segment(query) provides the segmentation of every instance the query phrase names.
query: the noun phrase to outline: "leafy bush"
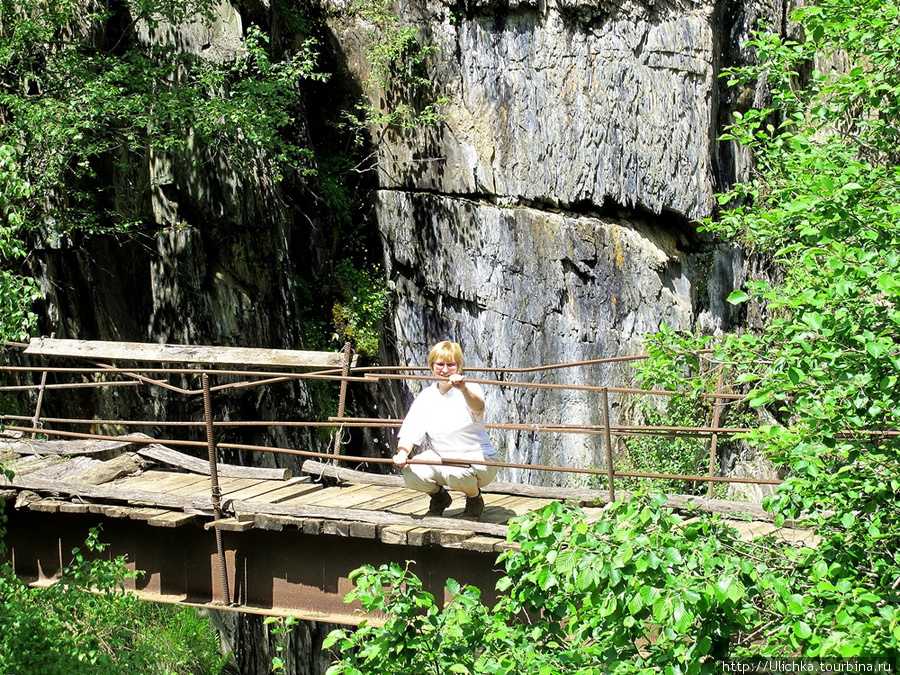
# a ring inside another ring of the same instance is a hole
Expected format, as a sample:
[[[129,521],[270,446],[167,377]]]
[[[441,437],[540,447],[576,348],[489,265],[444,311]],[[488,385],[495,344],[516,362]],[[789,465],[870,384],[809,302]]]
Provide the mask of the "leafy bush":
[[[326,641],[326,648],[335,648],[338,658],[328,675],[358,675],[364,673],[492,673],[717,673],[724,659],[757,653],[760,638],[778,618],[792,631],[806,631],[793,578],[785,569],[811,552],[771,538],[755,542],[742,541],[724,519],[704,513],[685,518],[664,507],[666,496],[654,495],[614,503],[595,520],[588,520],[580,509],[556,503],[510,522],[509,540],[519,546],[500,555],[506,574],[498,583],[499,599],[491,609],[482,603],[480,590],[449,581],[450,602],[443,608],[410,571],[396,564],[363,568],[354,573],[355,588],[347,600],[360,600],[364,610],[386,614],[384,626],[362,625],[357,631],[335,630]]]
[[[124,558],[103,559],[104,544],[99,541],[97,530],[91,530],[83,549],[73,549],[73,561],[62,570],[56,583],[44,588],[30,588],[16,578],[7,563],[0,569],[0,672],[21,675],[54,675],[142,673],[189,674],[216,674],[222,671],[225,660],[219,653],[217,636],[208,621],[200,617],[193,608],[168,607],[142,602],[124,589],[123,582],[135,575],[125,565]]]

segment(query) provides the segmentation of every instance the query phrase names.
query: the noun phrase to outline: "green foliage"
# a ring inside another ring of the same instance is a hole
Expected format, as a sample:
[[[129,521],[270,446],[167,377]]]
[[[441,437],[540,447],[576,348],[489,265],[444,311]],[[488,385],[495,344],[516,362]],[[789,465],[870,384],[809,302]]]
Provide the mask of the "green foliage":
[[[206,620],[199,618],[191,608],[166,608],[142,602],[124,590],[123,582],[135,575],[125,565],[124,558],[105,559],[97,556],[106,548],[98,539],[98,531],[92,529],[83,548],[74,548],[72,562],[62,570],[56,583],[46,588],[29,588],[16,578],[7,564],[0,568],[0,662],[0,672],[24,675],[66,675],[82,673],[219,673],[225,659],[218,654],[217,638]]]
[[[591,523],[580,509],[555,503],[511,522],[509,540],[519,545],[500,555],[506,574],[498,583],[499,599],[491,609],[482,604],[478,589],[447,582],[451,600],[442,610],[413,574],[396,564],[363,568],[352,575],[356,586],[347,601],[359,600],[365,610],[388,616],[383,626],[362,625],[356,632],[334,630],[324,645],[335,650],[339,658],[328,675],[356,675],[360,673],[446,673],[717,673],[723,659],[758,653],[759,637],[776,621],[784,621],[792,633],[804,634],[807,618],[803,598],[791,584],[791,566],[810,554],[808,549],[792,548],[773,539],[746,543],[721,517],[699,514],[686,519],[664,506],[666,496],[655,495],[614,503]]]
[[[708,467],[708,440],[702,438],[655,435],[626,437],[627,455],[620,469],[627,472],[672,474],[677,475],[705,475]],[[693,427],[706,425],[706,407],[701,399],[686,397],[668,399],[665,410],[660,411],[648,406],[643,406],[644,425],[649,426],[676,426]],[[621,477],[616,479],[616,485],[627,490],[639,489],[672,493],[693,494],[707,489],[705,484],[695,485],[680,480]]]
[[[289,635],[298,621],[294,616],[286,617],[268,617],[264,620],[264,624],[271,627],[270,632],[277,637]],[[275,646],[276,654],[272,659],[272,672],[283,671],[286,669],[286,660],[284,655],[285,649],[285,644],[280,642]]]
[[[38,287],[33,279],[14,273],[9,269],[16,261],[25,257],[24,244],[14,235],[24,223],[18,205],[30,194],[30,187],[20,174],[18,157],[14,148],[0,144],[0,308],[0,341],[25,339],[35,322],[35,317],[30,308],[32,304],[40,295]]]
[[[357,269],[350,260],[344,259],[335,266],[334,277],[337,293],[337,299],[333,307],[333,320],[339,339],[350,341],[357,353],[373,357],[377,352],[380,323],[387,310],[390,295],[379,267],[373,266],[368,269]]]
[[[441,97],[431,100],[434,84],[425,74],[428,56],[438,48],[421,44],[416,29],[404,25],[399,17],[391,10],[392,0],[355,0],[352,9],[372,27],[373,38],[366,48],[371,73],[365,85],[373,99],[383,96],[389,103],[383,107],[364,101],[357,108],[356,114],[346,116],[350,127],[360,133],[370,127],[409,129],[434,125],[442,119],[441,108],[449,103],[449,99]],[[415,102],[424,97],[424,102]]]
[[[221,63],[178,50],[166,36],[174,23],[211,20],[213,1],[148,0],[94,4],[71,0],[51,0],[45,4],[4,1],[0,37],[0,94],[1,142],[22,149],[21,172],[31,186],[30,195],[22,195],[21,206],[29,224],[64,233],[74,229],[118,229],[140,221],[145,215],[132,190],[150,190],[140,169],[156,153],[178,153],[199,163],[212,162],[249,175],[265,156],[277,181],[288,171],[303,171],[308,163],[308,151],[293,144],[282,132],[293,123],[290,110],[299,80],[325,77],[315,71],[315,44],[308,40],[293,54],[275,62],[264,36],[252,25],[241,48]],[[144,29],[158,36],[153,45],[140,36]],[[118,181],[129,187],[124,192],[114,185]],[[119,177],[108,182],[111,171]]]
[[[734,304],[756,300],[769,317],[763,331],[725,336],[722,340],[664,332],[650,341],[649,350],[660,357],[644,374],[652,381],[688,370],[696,348],[713,347],[710,359],[728,369],[732,379],[750,388],[749,405],[770,410],[779,423],[761,428],[749,438],[791,474],[767,505],[779,519],[800,518],[812,525],[824,539],[807,561],[798,561],[809,576],[807,584],[795,579],[801,601],[791,606],[803,624],[777,622],[767,633],[767,640],[810,656],[848,656],[899,653],[899,623],[900,549],[900,443],[895,435],[900,410],[900,171],[897,148],[900,125],[900,10],[896,2],[880,3],[824,0],[792,14],[806,39],[796,43],[778,35],[760,34],[753,44],[761,64],[730,73],[731,83],[746,85],[764,77],[772,93],[772,107],[738,114],[727,136],[750,148],[757,163],[753,177],[719,199],[724,208],[720,221],[706,223],[709,229],[770,255],[777,268],[776,281],[755,279],[729,297]]]

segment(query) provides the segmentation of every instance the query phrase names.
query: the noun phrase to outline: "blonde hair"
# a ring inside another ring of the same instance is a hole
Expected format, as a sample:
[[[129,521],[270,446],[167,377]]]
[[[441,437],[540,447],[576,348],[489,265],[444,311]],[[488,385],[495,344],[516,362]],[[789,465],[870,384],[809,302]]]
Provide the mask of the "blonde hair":
[[[451,361],[457,363],[457,373],[462,373],[464,365],[464,358],[461,346],[458,343],[449,341],[442,341],[433,346],[428,355],[428,363],[429,369],[433,369],[434,363],[440,359],[447,361]]]

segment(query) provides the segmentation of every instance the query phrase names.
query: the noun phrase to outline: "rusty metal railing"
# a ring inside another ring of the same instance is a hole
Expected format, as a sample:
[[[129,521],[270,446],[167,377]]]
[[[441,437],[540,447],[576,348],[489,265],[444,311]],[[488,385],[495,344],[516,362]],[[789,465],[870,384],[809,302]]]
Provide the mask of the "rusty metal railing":
[[[393,464],[390,458],[340,455],[343,429],[356,427],[385,428],[399,427],[402,420],[344,417],[344,408],[348,383],[372,383],[386,380],[431,381],[438,378],[416,373],[428,369],[422,366],[376,366],[351,369],[349,345],[345,345],[343,367],[306,372],[278,372],[254,370],[159,367],[125,368],[94,362],[88,367],[0,366],[0,370],[19,374],[32,372],[41,374],[42,385],[0,386],[0,391],[17,392],[39,387],[39,402],[48,389],[56,392],[70,388],[121,386],[157,386],[185,396],[202,395],[210,410],[203,421],[112,420],[43,417],[40,429],[35,422],[38,416],[0,415],[0,422],[11,430],[68,438],[118,440],[122,437],[48,429],[43,424],[173,427],[206,427],[208,431],[224,427],[335,427],[333,451],[329,453],[265,446],[207,441],[213,458],[217,448],[286,454],[323,460]],[[689,427],[611,424],[608,393],[626,395],[674,396],[680,392],[594,385],[516,381],[471,377],[470,381],[489,386],[531,388],[596,393],[600,395],[604,421],[602,425],[513,422],[487,424],[488,428],[549,433],[570,433],[602,436],[605,453],[606,468],[540,465],[509,462],[486,462],[497,467],[605,476],[611,500],[615,495],[616,476],[706,482],[711,486],[715,483],[779,484],[779,480],[715,476],[717,444],[720,437],[749,432],[749,428],[718,427],[722,401],[741,401],[743,395],[723,391],[720,377],[715,393],[702,395],[714,400],[714,416],[710,425]],[[340,386],[338,415],[321,421],[265,421],[259,420],[217,421],[212,418],[211,399],[212,392],[269,385],[301,379],[334,381]],[[622,471],[615,468],[613,438],[622,436],[710,437],[709,471],[706,476]],[[645,354],[521,368],[468,368],[469,373],[522,374],[644,360]],[[48,372],[63,376],[119,376],[128,379],[58,384],[46,384]],[[201,387],[197,389],[176,386],[158,375],[201,377]],[[200,447],[202,442],[167,438],[147,438],[139,442]],[[242,380],[211,387],[209,376],[237,378]],[[8,422],[33,421],[30,427]]]

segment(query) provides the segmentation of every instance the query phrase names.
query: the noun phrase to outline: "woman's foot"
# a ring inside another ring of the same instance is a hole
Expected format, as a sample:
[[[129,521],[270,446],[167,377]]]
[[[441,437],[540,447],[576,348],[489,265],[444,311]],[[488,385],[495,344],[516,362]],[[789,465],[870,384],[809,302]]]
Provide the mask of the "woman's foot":
[[[452,498],[448,492],[441,485],[437,492],[431,494],[429,509],[424,516],[428,517],[440,517],[448,506],[452,503]]]
[[[463,512],[460,516],[461,519],[473,521],[478,521],[484,509],[484,501],[480,491],[480,489],[476,497],[466,497],[466,504]]]

